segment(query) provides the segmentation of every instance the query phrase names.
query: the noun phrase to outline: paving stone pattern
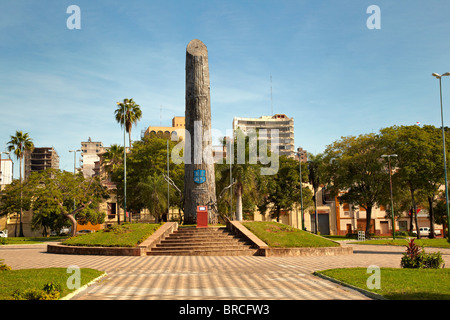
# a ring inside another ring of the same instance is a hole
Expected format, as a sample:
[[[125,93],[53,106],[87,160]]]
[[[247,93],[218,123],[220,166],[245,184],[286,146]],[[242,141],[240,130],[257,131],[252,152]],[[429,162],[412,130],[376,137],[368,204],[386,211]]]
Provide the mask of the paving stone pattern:
[[[46,245],[25,245],[20,246],[0,246],[0,258],[14,269],[27,268],[66,267],[74,265],[102,270],[108,273],[107,277],[75,296],[73,300],[138,300],[142,299],[157,300],[219,300],[223,299],[248,300],[256,299],[297,300],[325,300],[329,299],[358,300],[371,299],[361,293],[312,275],[313,271],[344,267],[367,267],[371,265],[382,267],[399,267],[404,247],[353,245],[354,255],[307,257],[270,257],[248,256],[144,256],[140,257],[122,256],[91,256],[52,254],[46,253]],[[430,249],[426,252],[440,251],[446,263],[446,267],[450,266],[450,249]]]

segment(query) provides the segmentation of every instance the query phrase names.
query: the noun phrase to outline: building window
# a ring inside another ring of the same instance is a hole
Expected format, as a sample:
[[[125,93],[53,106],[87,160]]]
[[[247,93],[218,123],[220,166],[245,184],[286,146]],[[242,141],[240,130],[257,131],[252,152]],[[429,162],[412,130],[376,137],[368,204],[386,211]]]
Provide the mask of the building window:
[[[399,225],[399,231],[407,231],[407,221],[398,221]]]
[[[117,203],[107,203],[107,213],[108,219],[112,219],[115,218],[116,214]]]

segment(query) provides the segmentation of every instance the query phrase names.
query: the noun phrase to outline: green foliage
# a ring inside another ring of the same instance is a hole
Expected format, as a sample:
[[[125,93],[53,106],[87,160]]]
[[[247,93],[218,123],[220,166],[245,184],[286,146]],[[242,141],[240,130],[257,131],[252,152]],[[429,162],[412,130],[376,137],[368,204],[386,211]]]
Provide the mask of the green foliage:
[[[133,142],[133,147],[127,155],[127,211],[139,211],[146,208],[159,221],[167,221],[167,182],[163,179],[163,174],[167,174],[167,139],[144,137],[142,140]],[[112,169],[111,180],[116,183],[117,191],[118,203],[123,206],[124,184],[124,165],[121,163]],[[170,177],[181,191],[183,194],[184,184],[184,164],[176,164],[170,160],[169,165]],[[183,209],[184,205],[182,196],[171,185],[170,190],[170,205]],[[177,143],[169,141],[169,156]]]
[[[122,128],[125,124],[125,129],[129,136],[129,145],[131,148],[131,132],[132,126],[136,124],[140,120],[142,116],[142,112],[139,105],[135,103],[136,102],[132,99],[125,98],[122,102],[117,102],[118,107],[115,111],[115,118]]]
[[[12,297],[16,300],[57,300],[60,298],[61,286],[58,284],[54,284],[53,282],[49,282],[44,285],[43,289],[30,288],[23,290],[18,289],[13,292]]]
[[[429,254],[425,253],[423,246],[421,249],[415,242],[413,237],[408,243],[406,253],[403,254],[401,261],[401,268],[440,268],[444,261],[443,260],[440,252],[433,253]]]
[[[273,204],[272,209],[272,217],[277,219],[278,222],[282,210],[291,210],[296,203],[300,204],[300,185],[299,166],[299,162],[285,156],[280,156],[279,161],[279,169],[276,174],[268,177],[268,200]],[[302,193],[303,193],[304,207],[305,209],[313,205],[312,198],[313,200],[313,194],[309,188],[303,188]]]
[[[7,271],[11,270],[11,267],[5,264],[0,264],[0,271]]]
[[[415,222],[417,226],[417,206],[429,207],[431,224],[441,222],[440,216],[434,217],[434,200],[438,194],[439,187],[443,184],[443,159],[441,129],[430,126],[394,126],[381,129],[378,133],[362,134],[357,137],[353,136],[343,137],[328,146],[324,153],[324,161],[322,182],[327,184],[327,189],[331,191],[333,196],[338,196],[341,201],[366,209],[366,233],[368,235],[371,210],[374,206],[385,206],[387,210],[386,218],[391,218],[391,207],[388,161],[380,157],[383,155],[398,155],[395,157],[391,157],[394,215],[398,217],[401,213],[413,208]]]
[[[263,165],[251,160],[250,147],[251,141],[249,135],[245,135],[240,129],[236,130],[233,145],[234,149],[233,153],[234,157],[230,172],[230,164],[228,163],[219,163],[215,165],[216,177],[216,188],[219,212],[224,213],[231,217],[230,207],[236,207],[236,214],[242,209],[243,215],[245,220],[245,211],[252,212],[257,209],[261,215],[271,214],[269,215],[278,219],[282,210],[291,210],[296,203],[300,203],[300,189],[299,162],[285,156],[278,157],[277,171],[269,175],[262,174],[262,169],[268,169],[267,165]],[[312,206],[312,196],[311,191],[307,188],[303,188],[304,209]],[[307,171],[306,164],[302,163],[302,181],[307,182]],[[245,150],[244,157],[240,153],[238,149],[238,141],[244,141]],[[231,195],[228,188],[230,184],[230,174],[234,182]],[[227,142],[224,138],[221,144],[228,147]],[[254,147],[259,150],[259,141]],[[231,161],[228,158],[226,162]],[[268,155],[271,156],[270,151]]]
[[[54,230],[58,229],[69,222],[68,218],[72,224],[72,230],[76,231],[76,225],[75,214],[81,225],[89,222],[95,224],[104,223],[105,213],[99,210],[99,206],[103,200],[109,197],[106,189],[97,178],[85,179],[82,174],[75,175],[70,172],[52,169],[47,169],[43,171],[33,173],[27,182],[26,187],[29,193],[33,194],[32,208],[35,216],[32,223],[35,228],[40,226]]]
[[[357,137],[351,136],[342,138],[327,147],[323,157],[324,176],[323,178],[324,182],[328,183],[328,188],[333,196],[339,196],[339,199],[352,205],[361,207],[366,210],[366,234],[370,233],[371,209],[378,203],[389,180],[389,176],[385,169],[385,163],[380,159],[383,153],[381,141],[379,136],[374,134],[364,134]]]

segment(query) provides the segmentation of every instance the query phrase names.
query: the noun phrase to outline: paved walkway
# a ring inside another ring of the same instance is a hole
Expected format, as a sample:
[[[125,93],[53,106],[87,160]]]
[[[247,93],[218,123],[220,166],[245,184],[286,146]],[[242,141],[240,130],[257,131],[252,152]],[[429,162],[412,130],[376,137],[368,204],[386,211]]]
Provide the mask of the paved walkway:
[[[223,299],[262,300],[325,300],[329,299],[358,300],[371,299],[361,293],[312,275],[313,271],[333,268],[350,267],[367,267],[371,265],[382,267],[400,267],[400,260],[405,247],[383,246],[353,245],[354,255],[307,257],[270,257],[236,256],[155,256],[133,257],[65,255],[46,253],[46,245],[27,245],[15,246],[0,246],[0,258],[14,269],[26,268],[67,267],[74,265],[102,270],[108,272],[108,276],[72,298],[76,300],[139,300],[143,299],[156,300],[219,300]],[[450,249],[430,249],[426,252],[441,251],[447,267],[450,266]]]

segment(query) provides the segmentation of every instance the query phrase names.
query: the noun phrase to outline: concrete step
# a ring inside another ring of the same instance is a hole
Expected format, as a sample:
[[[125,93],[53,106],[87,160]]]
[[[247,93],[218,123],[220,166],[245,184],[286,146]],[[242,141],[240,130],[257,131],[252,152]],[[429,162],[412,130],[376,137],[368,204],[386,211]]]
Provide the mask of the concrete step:
[[[156,247],[159,247],[167,245],[174,246],[178,246],[201,245],[214,245],[218,246],[235,245],[244,245],[248,244],[246,242],[239,239],[211,239],[207,240],[199,239],[192,239],[189,241],[181,241],[178,239],[167,239],[156,245]]]
[[[257,255],[258,249],[246,249],[242,250],[234,249],[231,250],[227,249],[221,249],[219,250],[176,250],[156,251],[152,250],[152,251],[147,252],[147,255],[152,256],[162,255],[181,256],[252,256]]]
[[[227,229],[223,227],[217,228],[205,228],[185,227],[181,227],[158,244],[147,253],[147,255],[255,255],[258,249],[253,249],[246,241],[229,233]]]
[[[213,250],[220,250],[224,249],[229,250],[246,250],[251,248],[247,246],[226,246],[228,247],[214,246],[204,245],[202,246],[168,246],[153,248],[152,251],[183,251],[202,250],[206,250],[204,251]]]
[[[201,228],[197,229],[193,228],[181,228],[183,229],[179,229],[173,233],[176,234],[195,234],[199,235],[218,234],[228,234],[228,231],[224,228],[212,228],[214,229],[206,228]]]

